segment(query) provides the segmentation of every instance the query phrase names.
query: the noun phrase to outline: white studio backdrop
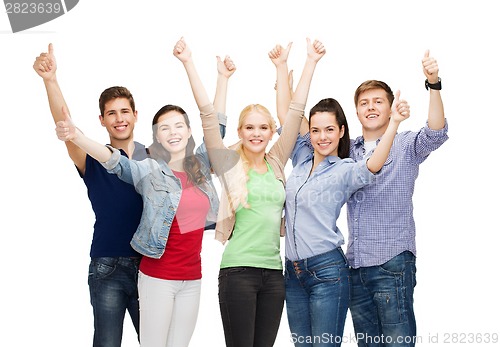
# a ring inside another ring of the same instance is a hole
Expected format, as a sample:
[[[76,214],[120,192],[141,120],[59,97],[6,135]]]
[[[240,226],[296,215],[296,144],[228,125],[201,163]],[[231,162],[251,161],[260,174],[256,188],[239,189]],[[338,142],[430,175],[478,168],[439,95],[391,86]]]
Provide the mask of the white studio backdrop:
[[[3,323],[1,346],[91,346],[93,325],[87,282],[87,271],[94,218],[84,185],[60,141],[56,137],[42,80],[31,67],[36,57],[53,42],[58,65],[58,79],[76,124],[89,136],[105,144],[109,137],[98,121],[98,98],[103,89],[113,85],[124,85],[133,92],[139,117],[134,138],[148,146],[151,142],[151,119],[160,107],[169,103],[180,105],[190,114],[194,136],[199,144],[202,134],[197,109],[181,64],[172,54],[173,45],[182,35],[191,47],[197,68],[210,94],[215,93],[216,56],[230,55],[238,68],[229,81],[227,145],[235,141],[238,114],[248,103],[261,103],[275,113],[275,69],[266,53],[276,45],[294,42],[288,63],[298,81],[306,54],[306,37],[322,41],[328,51],[315,72],[306,111],[322,98],[333,97],[340,101],[350,122],[351,138],[360,134],[353,101],[354,89],[366,79],[381,79],[400,92],[411,106],[411,118],[400,126],[400,130],[417,130],[426,122],[428,102],[420,60],[427,48],[438,61],[443,85],[442,95],[451,138],[422,165],[414,196],[418,254],[415,305],[420,346],[440,346],[447,343],[485,344],[486,334],[500,334],[498,323],[491,316],[500,309],[494,283],[499,226],[495,216],[498,205],[495,135],[499,128],[497,85],[499,78],[498,24],[495,1],[318,1],[256,1],[241,3],[230,1],[81,1],[70,12],[45,24],[13,34],[6,13],[0,13],[0,97],[3,119],[0,137],[3,159],[0,172],[2,211],[2,247],[5,269],[1,287]],[[224,346],[217,296],[217,273],[223,246],[213,239],[213,232],[206,232],[203,248],[203,285],[200,312],[191,346]],[[276,346],[291,346],[285,311]],[[130,320],[126,319],[123,346],[138,346]],[[345,346],[354,346],[352,324],[349,315],[345,327]],[[348,236],[344,214],[339,223],[344,234]]]

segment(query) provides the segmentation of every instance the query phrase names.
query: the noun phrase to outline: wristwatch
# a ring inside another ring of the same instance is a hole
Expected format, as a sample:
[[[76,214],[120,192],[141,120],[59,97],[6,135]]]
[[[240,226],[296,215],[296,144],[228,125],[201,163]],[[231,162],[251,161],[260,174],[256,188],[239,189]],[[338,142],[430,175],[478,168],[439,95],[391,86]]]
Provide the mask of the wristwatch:
[[[435,83],[429,83],[428,79],[425,80],[425,87],[428,91],[430,89],[428,88],[435,90],[442,90],[441,79],[442,78],[438,77],[438,81]]]

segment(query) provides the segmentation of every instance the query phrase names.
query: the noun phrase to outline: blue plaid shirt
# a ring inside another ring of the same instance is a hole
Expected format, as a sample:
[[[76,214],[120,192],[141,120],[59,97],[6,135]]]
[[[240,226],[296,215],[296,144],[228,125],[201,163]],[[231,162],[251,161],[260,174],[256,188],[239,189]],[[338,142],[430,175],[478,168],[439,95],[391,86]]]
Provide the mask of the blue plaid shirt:
[[[438,130],[432,130],[427,125],[417,132],[408,131],[397,134],[387,160],[377,177],[376,182],[362,188],[347,201],[347,209],[349,237],[346,255],[351,267],[356,268],[373,266],[382,264],[404,251],[409,250],[416,256],[415,227],[412,198],[415,184],[419,171],[419,166],[429,155],[433,151],[440,147],[448,138],[447,134],[448,128],[447,122],[445,128]],[[350,157],[356,161],[362,160],[366,154],[364,150],[364,140],[362,136],[351,141]]]

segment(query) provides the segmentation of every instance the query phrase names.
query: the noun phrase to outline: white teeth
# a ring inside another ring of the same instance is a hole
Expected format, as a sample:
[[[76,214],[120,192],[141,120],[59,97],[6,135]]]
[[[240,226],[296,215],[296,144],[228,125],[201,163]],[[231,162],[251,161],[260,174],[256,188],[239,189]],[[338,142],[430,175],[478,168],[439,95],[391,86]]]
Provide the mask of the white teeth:
[[[371,114],[367,116],[368,119],[372,119],[377,117],[377,115]]]

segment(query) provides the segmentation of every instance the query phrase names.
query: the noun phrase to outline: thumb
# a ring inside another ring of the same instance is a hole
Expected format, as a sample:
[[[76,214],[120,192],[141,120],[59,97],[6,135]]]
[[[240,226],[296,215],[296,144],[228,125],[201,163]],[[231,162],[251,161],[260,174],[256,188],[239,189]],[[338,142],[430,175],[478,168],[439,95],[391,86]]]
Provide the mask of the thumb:
[[[220,56],[216,56],[216,58],[218,62],[222,62],[222,61]]]
[[[309,45],[311,42],[310,38],[308,36],[306,39],[307,44]]]
[[[429,49],[427,49],[424,54],[424,58],[428,58],[430,53]]]
[[[64,117],[64,122],[68,124],[68,126],[73,126],[73,123],[70,116],[68,108],[66,106],[62,106],[62,113]]]
[[[53,44],[51,43],[49,43],[48,48],[48,53],[51,55],[54,53]]]
[[[400,90],[397,90],[394,94],[394,98],[393,105],[397,106],[397,103],[399,103],[400,95]]]
[[[287,50],[290,50],[293,43],[294,42],[289,42],[287,46]]]

